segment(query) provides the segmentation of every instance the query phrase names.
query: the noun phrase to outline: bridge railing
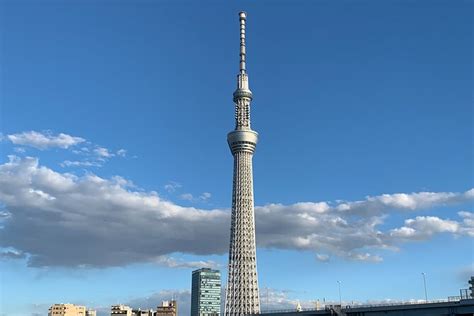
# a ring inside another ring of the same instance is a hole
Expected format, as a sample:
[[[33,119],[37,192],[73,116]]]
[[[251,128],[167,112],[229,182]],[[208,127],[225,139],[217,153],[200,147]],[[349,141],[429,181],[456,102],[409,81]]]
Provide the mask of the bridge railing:
[[[300,312],[311,312],[329,310],[334,307],[340,307],[344,310],[355,308],[385,307],[405,305],[430,304],[437,303],[455,302],[461,300],[461,296],[452,296],[447,299],[430,300],[426,301],[425,300],[415,301],[406,301],[388,302],[380,303],[358,304],[350,304],[341,306],[339,305],[331,304],[323,305],[319,308],[303,308]],[[282,313],[297,312],[296,308],[292,309],[287,309],[265,310],[261,311],[261,314]]]
[[[391,306],[404,305],[414,305],[425,304],[442,303],[458,301],[460,301],[460,297],[451,297],[447,299],[428,300],[428,301],[424,300],[416,301],[407,301],[393,302],[379,303],[361,304],[347,305],[346,308],[355,308],[376,307]]]

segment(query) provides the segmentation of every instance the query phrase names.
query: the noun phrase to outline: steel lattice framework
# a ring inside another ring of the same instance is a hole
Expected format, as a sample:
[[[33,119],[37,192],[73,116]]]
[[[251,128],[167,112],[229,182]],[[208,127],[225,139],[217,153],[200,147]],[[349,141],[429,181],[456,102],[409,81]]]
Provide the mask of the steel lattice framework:
[[[248,77],[246,70],[246,53],[245,38],[246,12],[239,12],[240,24],[240,72],[237,77],[237,88],[233,95],[233,100],[235,104],[235,130],[229,133],[227,137],[228,143],[234,158],[231,229],[227,287],[225,309],[225,315],[230,316],[256,314],[260,313],[259,293],[256,257],[255,222],[254,209],[252,159],[258,139],[258,134],[250,128],[250,103],[252,99],[252,94],[249,88]]]

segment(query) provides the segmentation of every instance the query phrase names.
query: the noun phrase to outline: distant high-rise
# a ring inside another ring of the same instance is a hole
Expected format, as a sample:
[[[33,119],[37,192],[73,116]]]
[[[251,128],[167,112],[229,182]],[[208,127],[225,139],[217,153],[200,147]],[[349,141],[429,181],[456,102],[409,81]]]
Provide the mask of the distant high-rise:
[[[246,37],[245,33],[246,21],[246,12],[239,12],[240,26],[240,71],[237,77],[237,88],[233,94],[233,100],[235,104],[235,130],[228,134],[227,140],[234,159],[231,226],[227,287],[226,291],[225,316],[258,314],[260,309],[256,254],[255,225],[253,191],[253,181],[252,160],[259,135],[251,129],[250,120],[250,103],[252,99],[252,94],[249,88],[248,77],[246,67]]]
[[[205,316],[220,315],[221,278],[220,271],[206,268],[200,269],[192,272],[192,283],[191,306],[191,316]]]
[[[54,304],[49,308],[48,312],[48,316],[86,316],[86,307],[84,306],[80,306],[72,304]]]
[[[172,300],[170,301],[164,301],[160,304],[162,305],[157,306],[157,309],[155,313],[155,316],[177,316],[178,314],[178,305],[176,300]]]

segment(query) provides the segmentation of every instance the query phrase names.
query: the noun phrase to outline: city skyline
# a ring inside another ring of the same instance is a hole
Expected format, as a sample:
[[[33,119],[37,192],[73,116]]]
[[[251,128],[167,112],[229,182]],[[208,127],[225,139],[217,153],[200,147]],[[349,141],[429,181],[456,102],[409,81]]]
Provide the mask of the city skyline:
[[[248,66],[254,96],[252,112],[256,129],[263,134],[255,160],[255,206],[261,307],[288,307],[324,299],[338,302],[340,284],[342,301],[424,300],[423,273],[426,277],[428,299],[444,298],[467,286],[468,276],[473,275],[473,152],[471,3],[380,3],[373,1],[355,4],[302,2],[298,7],[283,3],[269,7],[260,3],[180,5],[144,1],[139,4],[125,3],[26,4],[2,2],[0,24],[2,30],[0,197],[1,315],[42,315],[54,303],[72,303],[100,310],[117,303],[138,307],[177,297],[181,316],[189,314],[191,271],[203,267],[218,268],[226,276],[233,161],[224,140],[232,121],[234,83],[238,48],[235,13],[245,9],[251,17]],[[117,280],[136,287],[117,286]]]

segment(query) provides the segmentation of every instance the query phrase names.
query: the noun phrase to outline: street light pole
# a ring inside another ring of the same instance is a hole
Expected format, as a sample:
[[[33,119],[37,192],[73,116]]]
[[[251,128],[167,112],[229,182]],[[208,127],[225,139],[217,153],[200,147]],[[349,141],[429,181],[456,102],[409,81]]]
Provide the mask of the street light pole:
[[[424,286],[425,298],[425,303],[429,302],[428,301],[427,296],[426,278],[426,274],[423,272],[421,273],[423,277]]]
[[[342,303],[341,292],[341,281],[337,281],[338,285],[339,295],[340,306],[342,307]]]

